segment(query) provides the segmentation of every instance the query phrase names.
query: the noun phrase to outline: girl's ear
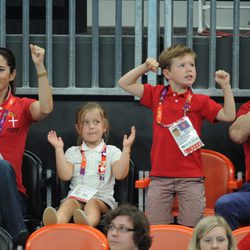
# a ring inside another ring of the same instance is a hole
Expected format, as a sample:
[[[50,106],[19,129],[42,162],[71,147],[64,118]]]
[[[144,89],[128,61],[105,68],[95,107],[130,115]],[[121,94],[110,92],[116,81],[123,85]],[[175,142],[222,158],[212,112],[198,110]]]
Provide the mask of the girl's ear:
[[[79,124],[75,124],[75,128],[78,134],[80,133],[80,129],[78,125]]]
[[[14,71],[10,74],[10,81],[13,81],[15,79],[16,75],[16,70],[12,70]]]
[[[171,78],[171,74],[170,70],[166,69],[165,68],[162,72],[164,76],[167,80],[170,80]]]

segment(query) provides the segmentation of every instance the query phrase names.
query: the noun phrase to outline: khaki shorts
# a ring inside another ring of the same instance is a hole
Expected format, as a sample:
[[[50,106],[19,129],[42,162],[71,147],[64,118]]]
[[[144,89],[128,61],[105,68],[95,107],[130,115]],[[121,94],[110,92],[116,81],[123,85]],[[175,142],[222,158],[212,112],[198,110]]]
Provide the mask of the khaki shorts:
[[[169,178],[151,177],[151,181],[148,189],[146,203],[146,214],[148,218],[151,225],[156,224],[168,224],[173,223],[172,210],[175,195],[178,194],[178,216],[177,221],[179,224],[194,227],[197,223],[203,216],[205,205],[205,197],[204,184],[203,178]]]

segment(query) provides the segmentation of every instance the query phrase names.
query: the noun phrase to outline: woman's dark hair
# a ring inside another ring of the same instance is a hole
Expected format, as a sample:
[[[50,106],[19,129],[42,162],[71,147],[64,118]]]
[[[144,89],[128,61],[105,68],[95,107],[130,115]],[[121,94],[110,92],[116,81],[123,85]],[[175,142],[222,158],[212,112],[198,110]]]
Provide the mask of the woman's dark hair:
[[[5,58],[6,62],[10,69],[10,73],[13,73],[14,70],[16,70],[16,62],[14,54],[8,49],[3,47],[0,47],[0,55]],[[11,82],[10,80],[11,90],[12,94],[15,94],[15,87],[14,80],[12,80]]]
[[[135,245],[137,246],[139,250],[148,250],[150,247],[152,243],[152,239],[150,235],[150,230],[149,223],[145,214],[136,207],[134,205],[128,204],[122,204],[122,205],[113,210],[112,210],[106,214],[105,219],[105,223],[106,227],[111,224],[112,221],[118,216],[128,216],[133,224],[134,228],[134,235],[133,237]],[[107,230],[105,227],[105,232],[107,235]]]

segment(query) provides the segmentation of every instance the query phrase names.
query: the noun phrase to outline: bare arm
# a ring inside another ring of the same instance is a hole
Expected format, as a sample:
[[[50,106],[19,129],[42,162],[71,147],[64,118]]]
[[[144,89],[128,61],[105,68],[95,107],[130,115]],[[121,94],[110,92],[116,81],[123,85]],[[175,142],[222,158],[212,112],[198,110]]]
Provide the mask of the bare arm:
[[[124,135],[123,144],[123,149],[122,151],[121,158],[117,161],[113,163],[112,170],[113,174],[117,180],[121,180],[125,178],[128,175],[130,162],[130,155],[131,147],[134,141],[135,137],[135,128],[134,125],[131,129],[131,133],[129,137],[126,136],[128,135]]]
[[[219,84],[222,89],[224,93],[224,104],[223,109],[220,110],[217,115],[217,120],[221,121],[230,122],[234,120],[236,116],[236,112],[235,103],[232,91],[230,84],[230,75],[226,72],[222,70],[218,70],[215,74],[215,81]]]
[[[229,133],[231,140],[238,144],[244,143],[248,138],[250,134],[250,112],[249,112],[245,115],[243,115],[237,118],[235,122],[231,125],[229,129]]]
[[[32,44],[31,43],[30,47],[32,59],[35,65],[37,73],[38,79],[38,101],[35,102],[30,105],[30,109],[31,115],[34,120],[38,121],[44,118],[50,113],[52,112],[53,108],[53,102],[52,93],[47,76],[46,70],[43,63],[44,59],[45,50],[44,49]]]
[[[54,147],[55,151],[56,162],[56,166],[57,174],[60,179],[64,181],[67,181],[71,179],[73,175],[73,164],[72,164],[65,159],[64,151],[63,146],[64,148],[64,144],[61,137],[57,137],[57,135],[55,131],[50,131],[48,134],[48,140],[50,144]]]
[[[119,83],[120,87],[131,94],[135,96],[142,97],[144,89],[144,85],[136,81],[140,78],[140,77],[149,71],[156,72],[159,65],[157,61],[155,59],[149,58],[148,58],[144,64],[142,64],[135,68],[130,71],[120,78]]]

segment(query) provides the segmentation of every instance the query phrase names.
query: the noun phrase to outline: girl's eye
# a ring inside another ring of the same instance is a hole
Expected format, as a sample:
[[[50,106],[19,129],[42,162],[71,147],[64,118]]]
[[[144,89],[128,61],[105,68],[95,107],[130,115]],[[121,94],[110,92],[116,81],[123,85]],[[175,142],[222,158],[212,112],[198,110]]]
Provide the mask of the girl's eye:
[[[93,124],[97,125],[101,122],[97,120],[93,122],[95,123]]]
[[[83,125],[88,125],[88,122],[87,121],[83,121]]]

